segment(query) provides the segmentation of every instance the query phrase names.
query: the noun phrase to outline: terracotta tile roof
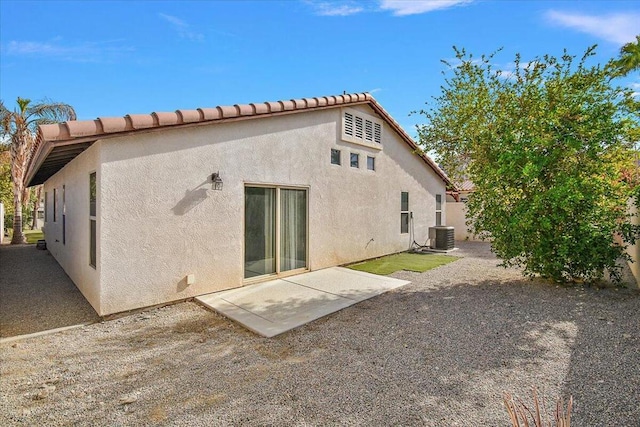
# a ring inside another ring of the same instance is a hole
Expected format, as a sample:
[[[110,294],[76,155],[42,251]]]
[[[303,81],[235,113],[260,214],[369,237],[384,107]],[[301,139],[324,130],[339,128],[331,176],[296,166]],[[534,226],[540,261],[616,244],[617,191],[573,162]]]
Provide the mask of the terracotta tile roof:
[[[463,183],[458,185],[458,190],[461,191],[465,191],[469,192],[470,191],[474,191],[475,187],[473,182],[469,180],[465,180]]]
[[[351,105],[368,104],[383,118],[450,187],[454,187],[444,172],[427,156],[421,150],[412,139],[369,93],[357,93],[340,95],[245,104],[238,104],[231,106],[219,106],[212,108],[201,108],[194,110],[177,110],[173,112],[154,112],[150,114],[130,114],[123,117],[100,117],[94,120],[74,121],[39,126],[35,153],[30,162],[25,182],[29,186],[41,184],[97,140],[141,132],[157,131],[173,127],[194,126],[272,116],[299,113],[306,111],[340,107]]]

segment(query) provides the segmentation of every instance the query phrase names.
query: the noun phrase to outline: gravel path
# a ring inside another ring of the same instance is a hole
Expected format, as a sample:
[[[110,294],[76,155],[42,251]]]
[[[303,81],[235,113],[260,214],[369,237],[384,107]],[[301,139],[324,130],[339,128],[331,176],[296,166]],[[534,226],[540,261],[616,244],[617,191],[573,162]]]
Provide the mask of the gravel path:
[[[35,245],[0,245],[0,338],[27,334],[96,321],[99,317],[77,288],[48,251],[35,249]]]
[[[412,284],[361,303],[273,339],[260,338],[229,321],[192,303],[183,303],[77,329],[0,346],[0,425],[197,425],[286,425],[309,426],[344,425],[509,426],[501,398],[503,390],[528,398],[533,384],[547,397],[575,396],[574,426],[637,426],[640,419],[640,294],[636,291],[587,288],[567,288],[522,279],[517,271],[498,268],[485,243],[464,243],[459,253],[464,259],[421,274],[401,272],[393,276],[413,280]]]

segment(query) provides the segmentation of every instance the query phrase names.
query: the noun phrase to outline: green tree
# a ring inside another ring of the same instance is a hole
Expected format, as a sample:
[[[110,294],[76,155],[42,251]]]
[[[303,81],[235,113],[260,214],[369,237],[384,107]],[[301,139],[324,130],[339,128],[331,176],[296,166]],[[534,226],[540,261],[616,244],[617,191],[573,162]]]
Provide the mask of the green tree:
[[[31,105],[31,100],[17,97],[17,107],[11,112],[0,100],[0,137],[9,140],[11,160],[11,177],[13,185],[13,231],[12,244],[25,243],[25,238],[23,232],[22,216],[25,205],[29,200],[29,193],[24,182],[27,168],[35,147],[37,129],[37,125],[54,123],[67,120],[76,120],[75,110],[68,104],[46,101]]]
[[[640,35],[636,35],[636,41],[625,44],[620,50],[618,58],[610,61],[609,65],[612,70],[613,77],[625,77],[635,71],[640,71]],[[625,179],[635,185],[640,184],[640,165],[638,153],[640,152],[640,147],[637,146],[640,144],[640,127],[635,129],[629,136],[629,140],[636,143],[634,156],[627,164],[625,171]],[[640,99],[629,99],[628,101],[630,104],[629,108],[636,111],[640,110]]]
[[[612,61],[611,64],[614,68],[613,73],[617,76],[626,76],[632,72],[640,70],[640,35],[636,35],[636,41],[625,44],[620,50],[618,59]]]
[[[10,155],[8,145],[2,144],[0,142],[0,202],[4,205],[5,213],[5,221],[12,213],[13,190],[12,187],[10,169]],[[4,232],[4,230],[0,230],[0,232]]]
[[[609,66],[588,66],[587,62],[596,49],[594,45],[579,61],[566,53],[560,58],[546,55],[524,65],[517,54],[513,73],[500,72],[492,66],[495,54],[477,59],[463,50],[455,49],[460,65],[452,68],[441,93],[429,109],[421,111],[428,123],[418,127],[419,141],[424,149],[435,153],[437,160],[456,182],[465,176],[474,182],[476,191],[469,198],[468,206],[470,230],[482,237],[490,237],[493,250],[506,266],[521,266],[527,275],[537,274],[560,281],[581,280],[591,281],[602,277],[606,270],[619,279],[616,259],[626,257],[622,246],[613,243],[614,233],[623,233],[627,242],[633,241],[635,234],[626,212],[626,204],[630,194],[630,185],[621,177],[621,166],[628,161],[632,147],[628,137],[638,126],[638,111],[630,108],[631,90],[613,86]]]

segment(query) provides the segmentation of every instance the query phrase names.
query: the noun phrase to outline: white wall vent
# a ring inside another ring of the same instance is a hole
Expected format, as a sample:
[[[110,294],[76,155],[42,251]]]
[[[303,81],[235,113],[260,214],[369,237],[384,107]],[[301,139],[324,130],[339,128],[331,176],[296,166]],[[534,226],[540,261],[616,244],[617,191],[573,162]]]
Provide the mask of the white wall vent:
[[[371,147],[382,148],[383,122],[379,119],[354,109],[347,108],[343,109],[342,126],[342,139],[346,141],[363,144]]]

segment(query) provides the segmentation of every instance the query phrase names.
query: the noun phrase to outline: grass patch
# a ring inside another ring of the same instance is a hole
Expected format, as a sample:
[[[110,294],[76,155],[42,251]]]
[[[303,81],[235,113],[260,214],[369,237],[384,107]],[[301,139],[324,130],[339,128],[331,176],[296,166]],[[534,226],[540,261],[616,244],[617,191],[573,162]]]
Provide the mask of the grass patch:
[[[24,230],[23,233],[25,236],[28,244],[35,244],[39,240],[44,239],[44,235],[42,230]],[[6,242],[10,242],[12,237],[13,231],[10,227],[7,231],[8,231],[8,236],[5,236]]]
[[[44,239],[44,235],[42,231],[40,230],[26,230],[23,232],[26,238],[28,244],[35,244],[39,240]]]
[[[449,263],[458,260],[458,257],[446,255],[428,254],[399,253],[347,266],[348,268],[380,275],[387,275],[400,270],[419,272],[423,272]]]

